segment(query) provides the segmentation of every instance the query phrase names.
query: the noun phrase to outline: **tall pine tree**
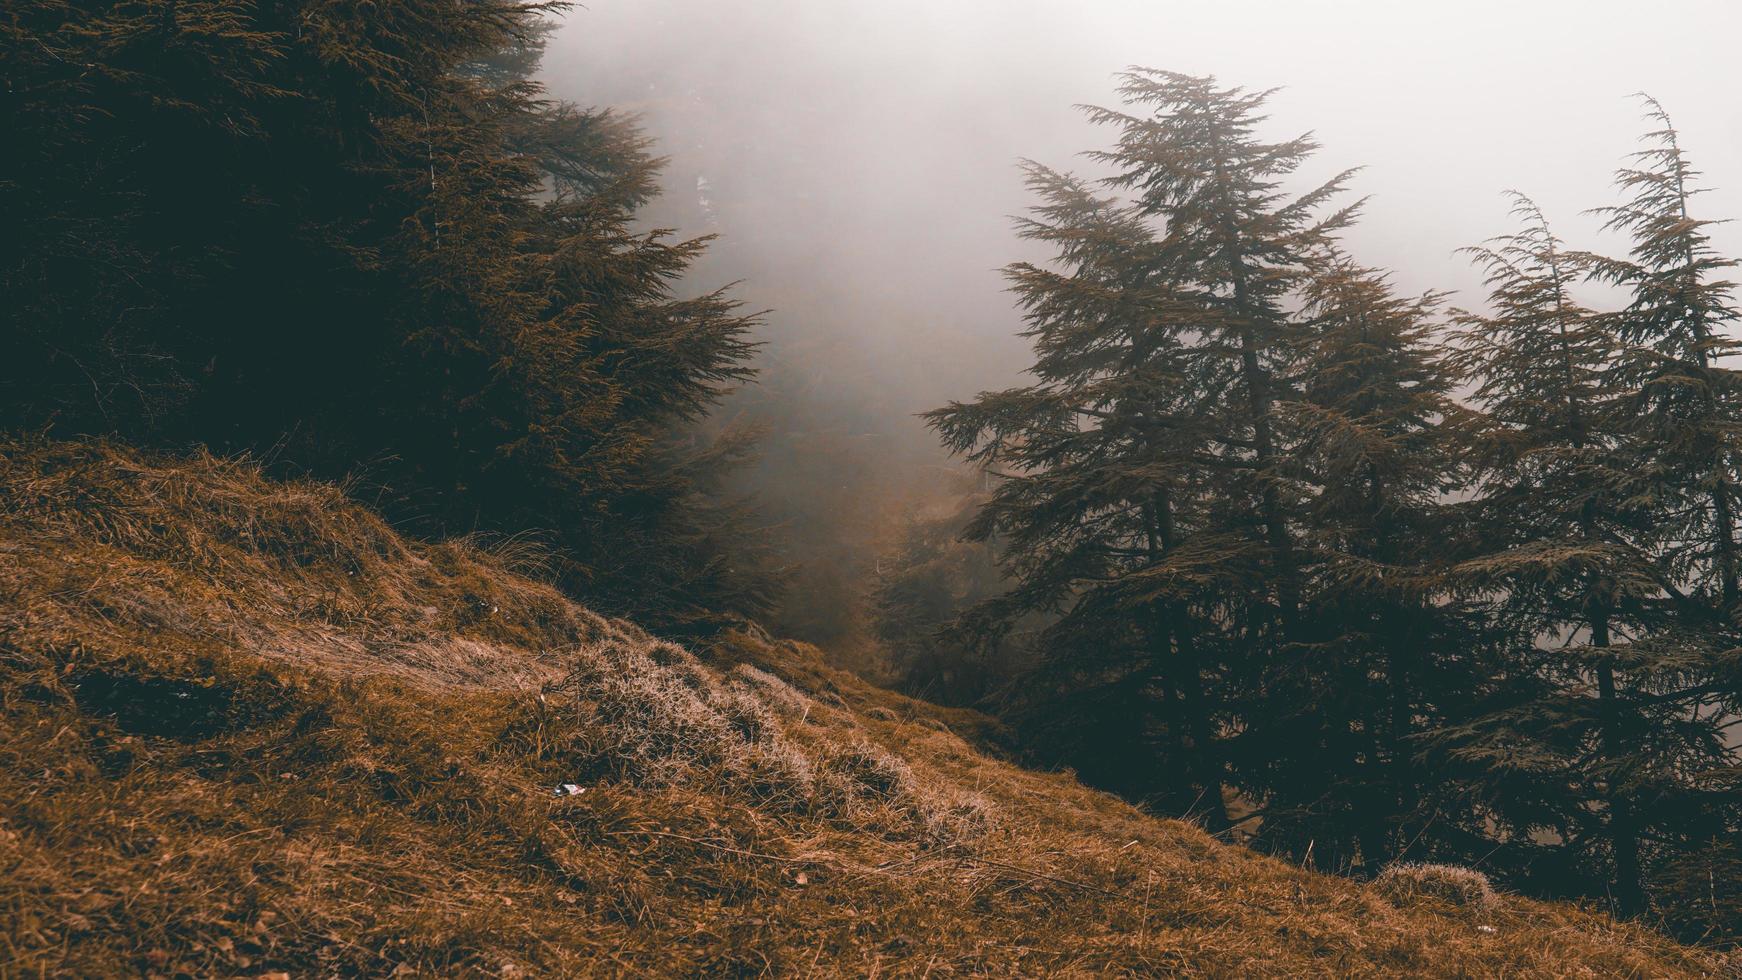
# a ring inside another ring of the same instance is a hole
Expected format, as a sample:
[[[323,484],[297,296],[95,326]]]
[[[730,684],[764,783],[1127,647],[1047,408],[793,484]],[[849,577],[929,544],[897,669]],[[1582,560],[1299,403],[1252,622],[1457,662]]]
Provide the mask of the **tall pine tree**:
[[[1597,209],[1609,228],[1632,238],[1627,259],[1587,256],[1596,277],[1629,289],[1631,302],[1612,319],[1620,344],[1609,382],[1633,396],[1623,408],[1658,482],[1658,493],[1682,498],[1659,508],[1674,523],[1659,528],[1658,534],[1674,544],[1673,564],[1679,580],[1699,593],[1723,620],[1734,621],[1738,591],[1735,470],[1742,442],[1742,377],[1724,362],[1742,349],[1731,333],[1741,316],[1734,304],[1734,284],[1724,277],[1738,264],[1715,253],[1707,230],[1715,223],[1693,216],[1697,177],[1667,114],[1657,102],[1645,96],[1649,119],[1657,126],[1643,138],[1652,144],[1615,175],[1618,188],[1630,198],[1621,205]]]
[[[1646,855],[1647,872],[1672,886],[1692,860],[1737,862],[1733,842],[1742,838],[1742,794],[1737,743],[1726,735],[1742,716],[1742,636],[1738,628],[1737,467],[1742,455],[1742,374],[1729,365],[1742,346],[1732,335],[1740,319],[1729,271],[1739,264],[1716,253],[1708,231],[1715,222],[1697,216],[1698,176],[1664,107],[1642,95],[1651,129],[1642,137],[1646,144],[1615,177],[1625,202],[1598,210],[1609,230],[1627,234],[1631,247],[1626,258],[1587,257],[1596,278],[1628,289],[1630,302],[1609,319],[1620,342],[1606,379],[1618,391],[1617,424],[1627,429],[1632,468],[1649,476],[1649,486],[1639,492],[1651,509],[1653,548],[1665,573],[1664,591],[1676,621],[1656,642],[1660,648],[1647,697],[1653,719],[1679,737],[1643,805],[1657,816]],[[1716,894],[1710,892],[1701,905],[1717,919]]]
[[[1586,270],[1564,247],[1530,199],[1514,194],[1514,212],[1525,225],[1519,232],[1467,250],[1487,271],[1491,313],[1462,315],[1457,358],[1475,380],[1477,400],[1487,413],[1478,444],[1481,535],[1488,553],[1461,563],[1457,572],[1467,593],[1491,599],[1495,613],[1515,628],[1518,644],[1532,648],[1531,667],[1543,681],[1540,697],[1509,707],[1455,731],[1470,738],[1457,755],[1491,766],[1496,781],[1507,782],[1521,769],[1558,795],[1543,800],[1555,809],[1552,825],[1521,824],[1507,829],[1518,837],[1549,831],[1580,851],[1606,850],[1616,908],[1627,916],[1641,911],[1641,796],[1651,791],[1667,749],[1641,698],[1671,655],[1648,640],[1662,627],[1666,569],[1653,549],[1648,479],[1629,464],[1629,433],[1617,423],[1616,404],[1621,394],[1606,374],[1619,344],[1607,320],[1577,303],[1571,292]]]
[[[1191,603],[1221,571],[1185,547],[1182,514],[1197,502],[1182,498],[1194,482],[1190,474],[1213,456],[1201,401],[1205,375],[1218,368],[1180,340],[1181,313],[1198,308],[1151,273],[1155,238],[1140,212],[1073,176],[1030,164],[1029,185],[1043,201],[1021,227],[1023,236],[1055,246],[1061,269],[1018,263],[1007,270],[1036,340],[1036,383],[930,413],[930,420],[950,446],[995,473],[999,481],[966,533],[979,541],[998,535],[1015,589],[976,608],[974,618],[985,632],[1000,633],[1032,612],[1058,617],[1046,632],[1064,713],[1063,735],[1076,741],[1093,740],[1106,772],[1088,771],[1090,777],[1133,776],[1121,789],[1136,795],[1162,794],[1184,809],[1199,795],[1213,822],[1222,822],[1220,772],[1214,759],[1214,727],[1189,620],[1202,614]],[[1195,794],[1145,777],[1156,759],[1168,756],[1153,738],[1180,749],[1197,730],[1190,764],[1174,753],[1171,760],[1200,783]],[[1087,662],[1062,652],[1094,653]]]
[[[1305,327],[1286,307],[1317,249],[1352,215],[1352,208],[1324,212],[1345,177],[1292,197],[1279,188],[1316,147],[1307,137],[1270,143],[1255,135],[1266,96],[1175,73],[1141,69],[1126,74],[1121,90],[1127,109],[1089,108],[1091,120],[1119,127],[1113,148],[1089,155],[1114,171],[1097,184],[1032,165],[1029,182],[1043,200],[1021,233],[1056,247],[1056,268],[1017,264],[1008,270],[1035,339],[1037,384],[937,410],[929,418],[951,448],[1005,474],[969,533],[1001,536],[1016,589],[985,608],[999,622],[1033,610],[1058,613],[1047,644],[1070,668],[1074,683],[1105,689],[1129,721],[1153,706],[1163,738],[1161,758],[1180,760],[1193,785],[1191,806],[1213,826],[1224,825],[1222,735],[1230,726],[1214,693],[1237,670],[1263,672],[1303,637],[1299,556],[1288,514],[1296,496],[1278,441],[1276,405]],[[1158,747],[1142,745],[1151,727],[1137,720],[1117,734],[1121,758],[1152,758]]]
[[[1289,801],[1305,813],[1332,814],[1298,829],[1328,843],[1347,836],[1369,873],[1411,848],[1417,856],[1445,850],[1442,833],[1460,824],[1434,796],[1435,777],[1422,764],[1417,736],[1461,711],[1480,686],[1478,625],[1463,604],[1445,601],[1442,556],[1449,521],[1440,502],[1464,484],[1453,436],[1469,415],[1451,396],[1457,380],[1432,341],[1440,296],[1398,297],[1384,274],[1332,253],[1323,258],[1301,292],[1308,330],[1294,368],[1296,399],[1281,405],[1292,465],[1309,494],[1299,510],[1302,548],[1314,567],[1306,598],[1318,626],[1316,640],[1271,672],[1252,696],[1250,731],[1276,758],[1270,824],[1282,824]],[[1272,733],[1296,704],[1336,725],[1349,744],[1327,770],[1296,756],[1297,744]]]

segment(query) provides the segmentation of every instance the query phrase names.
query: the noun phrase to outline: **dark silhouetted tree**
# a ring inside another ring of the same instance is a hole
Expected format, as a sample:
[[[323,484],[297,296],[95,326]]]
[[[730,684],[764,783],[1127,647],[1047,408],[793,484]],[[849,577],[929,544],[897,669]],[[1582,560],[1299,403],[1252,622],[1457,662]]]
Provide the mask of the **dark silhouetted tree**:
[[[1324,256],[1300,292],[1307,329],[1293,367],[1295,399],[1279,405],[1291,465],[1300,484],[1310,489],[1298,513],[1300,548],[1314,570],[1305,594],[1316,628],[1314,642],[1280,663],[1250,695],[1248,735],[1276,773],[1268,779],[1272,808],[1337,813],[1343,830],[1314,819],[1307,825],[1321,842],[1352,834],[1361,865],[1371,873],[1409,848],[1419,855],[1443,849],[1435,831],[1459,826],[1435,791],[1438,780],[1422,763],[1416,737],[1462,711],[1481,690],[1480,624],[1462,604],[1445,600],[1444,564],[1450,520],[1441,503],[1464,484],[1455,438],[1470,414],[1451,398],[1457,379],[1431,338],[1440,296],[1397,297],[1382,274],[1335,253]],[[1343,751],[1317,761],[1296,755],[1300,746],[1273,729],[1301,711],[1325,719],[1347,741]]]
[[[1628,430],[1629,467],[1648,476],[1647,488],[1636,492],[1650,507],[1652,550],[1663,573],[1665,601],[1675,614],[1675,626],[1654,639],[1645,696],[1648,720],[1674,741],[1651,757],[1639,803],[1649,816],[1645,846],[1648,875],[1663,881],[1663,866],[1685,866],[1695,854],[1721,864],[1735,850],[1725,844],[1742,838],[1742,791],[1733,739],[1725,737],[1742,716],[1742,633],[1738,629],[1738,561],[1735,522],[1737,467],[1742,451],[1742,375],[1728,363],[1742,348],[1733,334],[1741,318],[1729,276],[1739,263],[1716,253],[1707,231],[1715,222],[1696,216],[1697,177],[1667,112],[1653,98],[1642,96],[1652,128],[1642,137],[1646,144],[1615,177],[1625,203],[1598,210],[1608,229],[1628,234],[1632,246],[1626,259],[1586,256],[1596,277],[1630,290],[1630,303],[1609,318],[1620,345],[1605,378],[1619,393],[1616,424]],[[1711,893],[1702,914],[1715,911],[1716,895]]]
[[[1276,402],[1306,327],[1284,307],[1317,249],[1351,212],[1319,213],[1341,186],[1341,177],[1297,198],[1277,188],[1315,148],[1309,139],[1267,144],[1253,134],[1265,96],[1174,73],[1135,69],[1120,88],[1130,111],[1089,109],[1090,119],[1120,129],[1114,148],[1090,156],[1115,170],[1098,184],[1031,164],[1028,181],[1042,201],[1020,232],[1057,250],[1054,268],[1018,263],[1007,270],[1035,340],[1037,384],[951,405],[928,416],[950,448],[1004,475],[968,534],[1000,537],[1015,589],[980,608],[975,620],[996,626],[1037,611],[1060,617],[1044,634],[1062,684],[1112,725],[1101,758],[1172,760],[1191,782],[1184,807],[1218,829],[1226,824],[1222,735],[1228,724],[1215,695],[1235,670],[1264,672],[1301,636],[1301,571],[1287,511],[1299,494],[1285,471],[1277,440]],[[1180,793],[1166,778],[1152,791]]]
[[[1488,762],[1505,781],[1516,766],[1560,795],[1554,826],[1517,825],[1510,830],[1519,836],[1549,830],[1580,848],[1606,842],[1620,912],[1631,915],[1641,909],[1639,798],[1663,745],[1655,741],[1637,696],[1648,690],[1662,654],[1646,639],[1662,626],[1659,602],[1666,573],[1654,554],[1644,476],[1628,465],[1628,432],[1617,427],[1615,405],[1621,394],[1606,375],[1619,343],[1607,320],[1580,305],[1570,293],[1586,270],[1562,245],[1532,201],[1513,195],[1522,231],[1467,250],[1487,271],[1492,312],[1462,316],[1458,358],[1476,384],[1476,398],[1486,414],[1477,457],[1485,555],[1467,560],[1457,570],[1466,592],[1491,594],[1496,614],[1515,626],[1519,644],[1536,647],[1533,666],[1545,681],[1543,696],[1477,721],[1461,757]]]
[[[765,580],[719,541],[735,518],[706,501],[707,473],[743,451],[742,441],[686,449],[687,432],[727,389],[749,377],[751,319],[721,292],[679,297],[676,286],[706,243],[635,227],[636,212],[655,192],[659,162],[627,119],[551,101],[528,78],[556,3],[416,0],[388,5],[170,3],[150,5],[29,0],[8,9],[0,55],[9,90],[0,111],[8,146],[0,165],[0,218],[19,233],[0,243],[0,287],[9,299],[0,326],[0,381],[7,425],[118,433],[156,445],[265,450],[314,472],[338,476],[359,467],[394,515],[435,533],[543,529],[553,540],[563,581],[601,603],[684,622],[709,609],[754,611],[766,595]]]

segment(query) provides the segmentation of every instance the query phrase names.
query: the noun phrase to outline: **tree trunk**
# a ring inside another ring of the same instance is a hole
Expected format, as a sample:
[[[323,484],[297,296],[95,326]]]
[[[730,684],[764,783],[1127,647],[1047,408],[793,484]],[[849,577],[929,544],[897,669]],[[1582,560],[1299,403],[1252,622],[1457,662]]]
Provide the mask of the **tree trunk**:
[[[1734,536],[1734,521],[1731,490],[1722,449],[1714,450],[1712,464],[1716,479],[1712,492],[1714,512],[1714,532],[1722,595],[1724,619],[1734,618],[1738,592],[1737,546]],[[1697,319],[1692,323],[1696,340],[1696,360],[1702,374],[1701,383],[1709,423],[1717,417],[1717,400],[1710,387],[1710,378],[1705,376],[1709,368],[1709,360],[1705,347],[1707,336],[1703,324]]]
[[[1620,918],[1632,918],[1645,910],[1639,861],[1639,840],[1631,802],[1612,773],[1606,781],[1609,811],[1609,831],[1614,860],[1616,910]],[[1605,757],[1614,765],[1622,755],[1618,698],[1612,666],[1606,658],[1597,667],[1602,744]],[[1600,650],[1610,647],[1608,613],[1600,604],[1592,617],[1592,645]]]
[[[1620,791],[1612,774],[1606,781],[1605,793],[1609,810],[1609,832],[1615,865],[1615,898],[1618,915],[1627,919],[1641,912],[1644,904],[1638,857],[1638,836],[1631,801]],[[1603,652],[1597,667],[1601,751],[1611,767],[1618,764],[1622,750],[1617,692],[1609,653]],[[1564,299],[1557,284],[1556,303],[1564,379],[1567,390],[1567,418],[1571,443],[1576,451],[1585,447],[1585,431],[1582,407],[1575,399],[1570,353],[1568,349]],[[1592,647],[1604,651],[1611,646],[1610,623],[1611,606],[1602,583],[1594,577],[1588,584],[1587,604]],[[1594,497],[1587,497],[1580,512],[1579,526],[1585,541],[1598,541]],[[1552,247],[1549,253],[1551,271],[1558,284],[1562,278]]]
[[[1285,635],[1290,639],[1297,639],[1300,601],[1291,536],[1283,519],[1278,491],[1273,481],[1266,479],[1261,489],[1261,509],[1266,531],[1266,541],[1274,553],[1277,566],[1277,597]],[[1274,441],[1270,424],[1271,402],[1267,378],[1259,361],[1253,332],[1249,327],[1241,331],[1242,373],[1248,392],[1255,455],[1262,471],[1267,470],[1275,458]],[[1235,279],[1236,299],[1243,317],[1248,316],[1243,275]]]
[[[1723,463],[1720,457],[1718,463],[1720,474],[1717,485],[1713,491],[1717,544],[1725,618],[1732,618],[1736,615],[1735,608],[1738,597],[1737,545],[1734,539],[1734,522],[1728,480],[1721,475]]]
[[[1404,824],[1417,806],[1414,764],[1407,747],[1413,720],[1413,678],[1417,656],[1415,622],[1410,613],[1399,609],[1390,597],[1382,597],[1379,615],[1380,635],[1385,648],[1389,723],[1386,734],[1387,770],[1392,785],[1391,812],[1388,816],[1389,836],[1387,859],[1395,858],[1396,841],[1401,838]],[[1395,564],[1398,556],[1395,529],[1385,510],[1385,484],[1375,468],[1370,475],[1370,505],[1376,524],[1374,532],[1376,558],[1386,566]]]
[[[1188,754],[1188,765],[1203,797],[1194,809],[1204,814],[1206,826],[1213,833],[1227,829],[1230,823],[1225,806],[1221,764],[1216,750],[1189,611],[1180,604],[1170,602],[1165,605],[1166,632],[1173,640],[1168,674],[1173,688],[1181,694],[1187,733],[1191,742]],[[1175,546],[1177,536],[1170,499],[1165,491],[1156,492],[1150,506],[1149,549],[1152,565]]]
[[[1271,426],[1272,401],[1268,378],[1260,362],[1254,329],[1258,319],[1250,296],[1245,248],[1238,229],[1237,216],[1229,206],[1219,216],[1224,240],[1223,245],[1236,313],[1243,322],[1239,332],[1242,377],[1247,389],[1254,453],[1262,475],[1266,477],[1275,454],[1274,438]],[[1284,636],[1290,640],[1298,640],[1300,596],[1291,537],[1283,518],[1279,496],[1274,482],[1266,479],[1259,493],[1267,543],[1274,553],[1277,566],[1277,598]],[[1218,180],[1224,179],[1222,164],[1216,166]],[[1218,151],[1223,150],[1219,131],[1216,137]]]
[[[1214,834],[1226,830],[1230,824],[1223,796],[1222,768],[1211,724],[1194,637],[1188,613],[1174,608],[1173,631],[1179,668],[1178,674],[1192,746],[1191,758],[1195,770],[1194,775],[1203,795],[1196,809],[1203,814],[1207,829]]]
[[[1414,765],[1407,747],[1412,717],[1409,680],[1414,652],[1403,649],[1404,637],[1392,636],[1387,652],[1387,670],[1390,682],[1390,722],[1387,737],[1393,809],[1390,832],[1394,839],[1402,836],[1403,827],[1417,806]]]

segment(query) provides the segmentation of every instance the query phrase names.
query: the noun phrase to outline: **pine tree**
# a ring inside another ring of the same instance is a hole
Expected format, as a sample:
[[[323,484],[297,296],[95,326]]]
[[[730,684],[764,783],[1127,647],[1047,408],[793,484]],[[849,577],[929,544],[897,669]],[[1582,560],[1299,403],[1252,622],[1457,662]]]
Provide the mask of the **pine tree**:
[[[1018,263],[1007,272],[1025,308],[1037,349],[1036,385],[983,395],[972,404],[953,404],[928,416],[950,446],[1001,477],[966,533],[975,541],[1000,536],[1015,589],[978,607],[974,616],[988,635],[1003,633],[1022,616],[1037,612],[1059,616],[1047,633],[1050,646],[1098,646],[1100,657],[1070,684],[1095,710],[1090,714],[1113,723],[1118,742],[1104,747],[1103,758],[1120,760],[1115,770],[1138,771],[1158,754],[1145,741],[1158,713],[1170,740],[1180,741],[1182,724],[1156,692],[1159,673],[1178,679],[1182,670],[1165,624],[1172,610],[1146,609],[1135,574],[1158,565],[1167,546],[1157,505],[1169,489],[1186,485],[1185,473],[1205,439],[1192,419],[1195,363],[1162,316],[1170,299],[1143,268],[1152,238],[1139,214],[1074,177],[1031,163],[1027,182],[1043,201],[1021,226],[1023,236],[1054,245],[1068,273]],[[1205,796],[1220,800],[1221,778],[1200,762]],[[1153,437],[1155,426],[1166,426],[1167,444]],[[1164,501],[1167,516],[1175,516],[1179,502]]]
[[[1463,483],[1451,435],[1468,415],[1451,397],[1457,380],[1431,341],[1440,296],[1397,297],[1382,274],[1334,253],[1322,258],[1301,292],[1309,331],[1294,367],[1296,399],[1280,406],[1297,480],[1312,489],[1299,514],[1303,550],[1315,569],[1306,598],[1319,626],[1317,642],[1272,673],[1251,712],[1253,736],[1268,740],[1269,723],[1290,713],[1269,706],[1299,704],[1343,726],[1355,744],[1342,756],[1347,768],[1333,773],[1313,772],[1272,788],[1272,796],[1295,796],[1339,815],[1369,871],[1390,862],[1408,845],[1423,853],[1437,848],[1433,829],[1449,823],[1447,813],[1421,814],[1435,780],[1420,762],[1416,735],[1439,724],[1477,689],[1480,670],[1469,611],[1443,599],[1442,561],[1448,522],[1440,501]],[[1292,743],[1280,739],[1270,748],[1289,769]],[[1336,828],[1313,821],[1319,839],[1335,840]]]
[[[979,702],[1016,673],[1021,647],[1004,637],[990,649],[978,648],[947,629],[964,610],[1004,589],[995,542],[963,542],[960,535],[982,498],[973,491],[973,474],[961,473],[956,509],[941,515],[911,512],[899,526],[893,546],[886,548],[874,559],[867,603],[869,633],[878,642],[879,670],[899,689],[937,703],[963,705]]]
[[[1254,131],[1266,118],[1259,113],[1272,93],[1216,88],[1215,80],[1141,68],[1126,75],[1120,91],[1127,104],[1148,108],[1154,115],[1139,116],[1116,110],[1090,109],[1090,120],[1122,127],[1117,147],[1089,156],[1118,169],[1110,185],[1133,191],[1140,214],[1167,223],[1160,259],[1174,283],[1197,292],[1196,329],[1225,344],[1238,358],[1237,372],[1245,403],[1229,403],[1221,414],[1230,431],[1220,434],[1222,446],[1244,451],[1247,491],[1257,502],[1257,513],[1275,568],[1276,602],[1285,631],[1298,630],[1299,582],[1285,510],[1286,481],[1279,472],[1274,412],[1281,376],[1299,344],[1303,327],[1283,309],[1286,298],[1301,282],[1317,247],[1354,217],[1358,203],[1321,216],[1320,209],[1341,192],[1351,170],[1292,200],[1278,186],[1319,147],[1306,136],[1274,144],[1259,139]]]
[[[1133,699],[1155,710],[1167,758],[1186,760],[1195,807],[1214,828],[1226,825],[1221,733],[1227,721],[1215,696],[1235,665],[1249,671],[1301,637],[1300,572],[1287,511],[1293,494],[1277,442],[1275,406],[1304,327],[1284,307],[1316,248],[1351,216],[1352,208],[1320,215],[1344,176],[1293,199],[1277,188],[1316,147],[1308,138],[1268,144],[1254,135],[1267,94],[1217,88],[1213,80],[1139,68],[1127,74],[1120,91],[1130,111],[1090,108],[1090,120],[1120,128],[1114,148],[1089,155],[1115,172],[1095,183],[1030,164],[1029,184],[1043,201],[1019,232],[1056,248],[1056,268],[1017,263],[1007,270],[1035,341],[1037,384],[957,403],[928,416],[950,448],[1004,475],[969,534],[1001,537],[1015,588],[980,611],[993,624],[1038,611],[1059,616],[1043,639],[1079,690],[1086,684],[1130,710]],[[1142,741],[1152,727],[1136,720],[1122,737]]]
[[[1742,316],[1733,304],[1734,284],[1722,277],[1738,263],[1715,254],[1707,230],[1714,222],[1691,216],[1697,176],[1681,147],[1678,134],[1661,105],[1645,96],[1649,119],[1659,127],[1644,135],[1654,145],[1633,155],[1633,165],[1616,173],[1617,188],[1632,197],[1620,206],[1597,209],[1608,229],[1629,234],[1633,244],[1626,260],[1589,256],[1595,277],[1630,289],[1632,301],[1615,317],[1613,327],[1622,344],[1611,372],[1610,383],[1633,393],[1628,423],[1650,456],[1640,464],[1651,467],[1660,484],[1659,492],[1688,498],[1661,509],[1675,521],[1658,532],[1677,544],[1673,560],[1678,580],[1709,600],[1723,620],[1733,620],[1738,596],[1734,474],[1742,432],[1742,375],[1720,363],[1742,351],[1742,344],[1726,333]]]
[[[1645,487],[1635,492],[1651,513],[1652,548],[1663,571],[1663,591],[1677,621],[1657,639],[1648,696],[1654,722],[1676,736],[1673,770],[1664,759],[1645,805],[1656,818],[1651,851],[1672,865],[1688,854],[1718,855],[1742,828],[1735,815],[1742,800],[1742,783],[1734,777],[1742,754],[1724,735],[1742,713],[1735,514],[1738,461],[1742,455],[1742,374],[1723,363],[1742,349],[1730,334],[1742,316],[1734,304],[1732,283],[1724,278],[1738,263],[1716,254],[1707,231],[1714,222],[1693,216],[1697,177],[1666,110],[1649,96],[1642,96],[1652,128],[1642,139],[1647,143],[1615,177],[1626,201],[1600,210],[1608,230],[1625,232],[1632,241],[1627,259],[1586,256],[1595,277],[1630,290],[1630,303],[1609,319],[1620,344],[1604,380],[1619,392],[1616,426],[1626,429],[1631,468],[1647,477]]]
[[[1538,648],[1530,663],[1543,681],[1540,697],[1452,731],[1468,739],[1457,755],[1490,766],[1494,781],[1508,781],[1520,769],[1558,788],[1556,825],[1510,827],[1520,837],[1546,828],[1580,849],[1599,836],[1606,841],[1617,909],[1628,916],[1642,909],[1640,795],[1649,790],[1667,745],[1655,739],[1642,698],[1668,654],[1644,640],[1661,627],[1665,569],[1653,551],[1641,476],[1629,466],[1626,432],[1616,426],[1617,391],[1606,375],[1619,343],[1605,320],[1577,303],[1571,292],[1586,270],[1563,246],[1532,201],[1514,194],[1514,212],[1525,224],[1519,232],[1467,250],[1486,270],[1492,313],[1462,315],[1457,359],[1475,380],[1477,399],[1487,413],[1477,455],[1483,540],[1491,553],[1461,563],[1457,575],[1468,593],[1491,598],[1496,614],[1515,626],[1519,644]]]
[[[0,285],[10,300],[0,320],[0,378],[6,425],[117,433],[154,445],[273,451],[278,460],[331,477],[355,471],[398,520],[432,533],[546,531],[555,541],[563,581],[601,604],[685,622],[707,607],[753,612],[766,598],[768,579],[719,542],[740,521],[705,490],[713,471],[743,453],[743,440],[687,447],[694,424],[726,391],[750,377],[752,318],[722,292],[677,296],[678,284],[707,243],[635,228],[638,211],[656,191],[659,165],[646,139],[621,117],[550,101],[529,77],[556,4],[510,0],[411,0],[382,7],[304,3],[139,5],[29,0],[8,11],[0,53],[10,88],[0,119],[11,138],[0,171],[0,217],[22,233],[0,244]]]

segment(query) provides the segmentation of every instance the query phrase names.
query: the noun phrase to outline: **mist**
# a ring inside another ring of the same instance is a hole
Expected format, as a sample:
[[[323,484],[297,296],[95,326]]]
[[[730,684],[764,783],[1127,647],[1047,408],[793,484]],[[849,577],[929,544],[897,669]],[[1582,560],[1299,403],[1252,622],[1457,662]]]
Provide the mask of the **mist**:
[[[1018,381],[1029,351],[999,269],[1012,260],[1045,258],[1013,236],[1010,219],[1028,206],[1018,159],[1089,170],[1078,154],[1106,143],[1075,105],[1114,103],[1115,73],[1133,64],[1215,76],[1224,84],[1277,91],[1270,104],[1269,136],[1313,132],[1323,148],[1297,176],[1301,185],[1361,166],[1352,189],[1370,200],[1345,242],[1360,262],[1390,268],[1401,291],[1451,290],[1453,305],[1481,305],[1480,277],[1455,250],[1512,229],[1505,189],[1532,195],[1564,238],[1579,247],[1624,250],[1585,210],[1612,203],[1611,175],[1645,129],[1633,92],[1649,92],[1669,109],[1696,164],[1712,177],[1706,215],[1742,215],[1742,186],[1722,183],[1742,170],[1742,69],[1724,48],[1742,33],[1742,14],[1732,3],[1683,1],[1646,8],[1617,2],[1407,4],[1380,2],[1068,3],[1028,0],[856,3],[789,0],[595,0],[568,13],[546,51],[542,74],[554,97],[636,113],[668,159],[663,196],[647,223],[720,238],[691,276],[698,289],[742,279],[735,293],[751,308],[767,308],[761,382],[726,409],[765,424],[764,463],[748,479],[799,540],[797,560],[831,564],[841,601],[859,589],[851,571],[890,509],[911,509],[937,487],[918,475],[946,462],[914,413]],[[1727,224],[1713,233],[1720,253],[1742,252],[1742,227]]]

